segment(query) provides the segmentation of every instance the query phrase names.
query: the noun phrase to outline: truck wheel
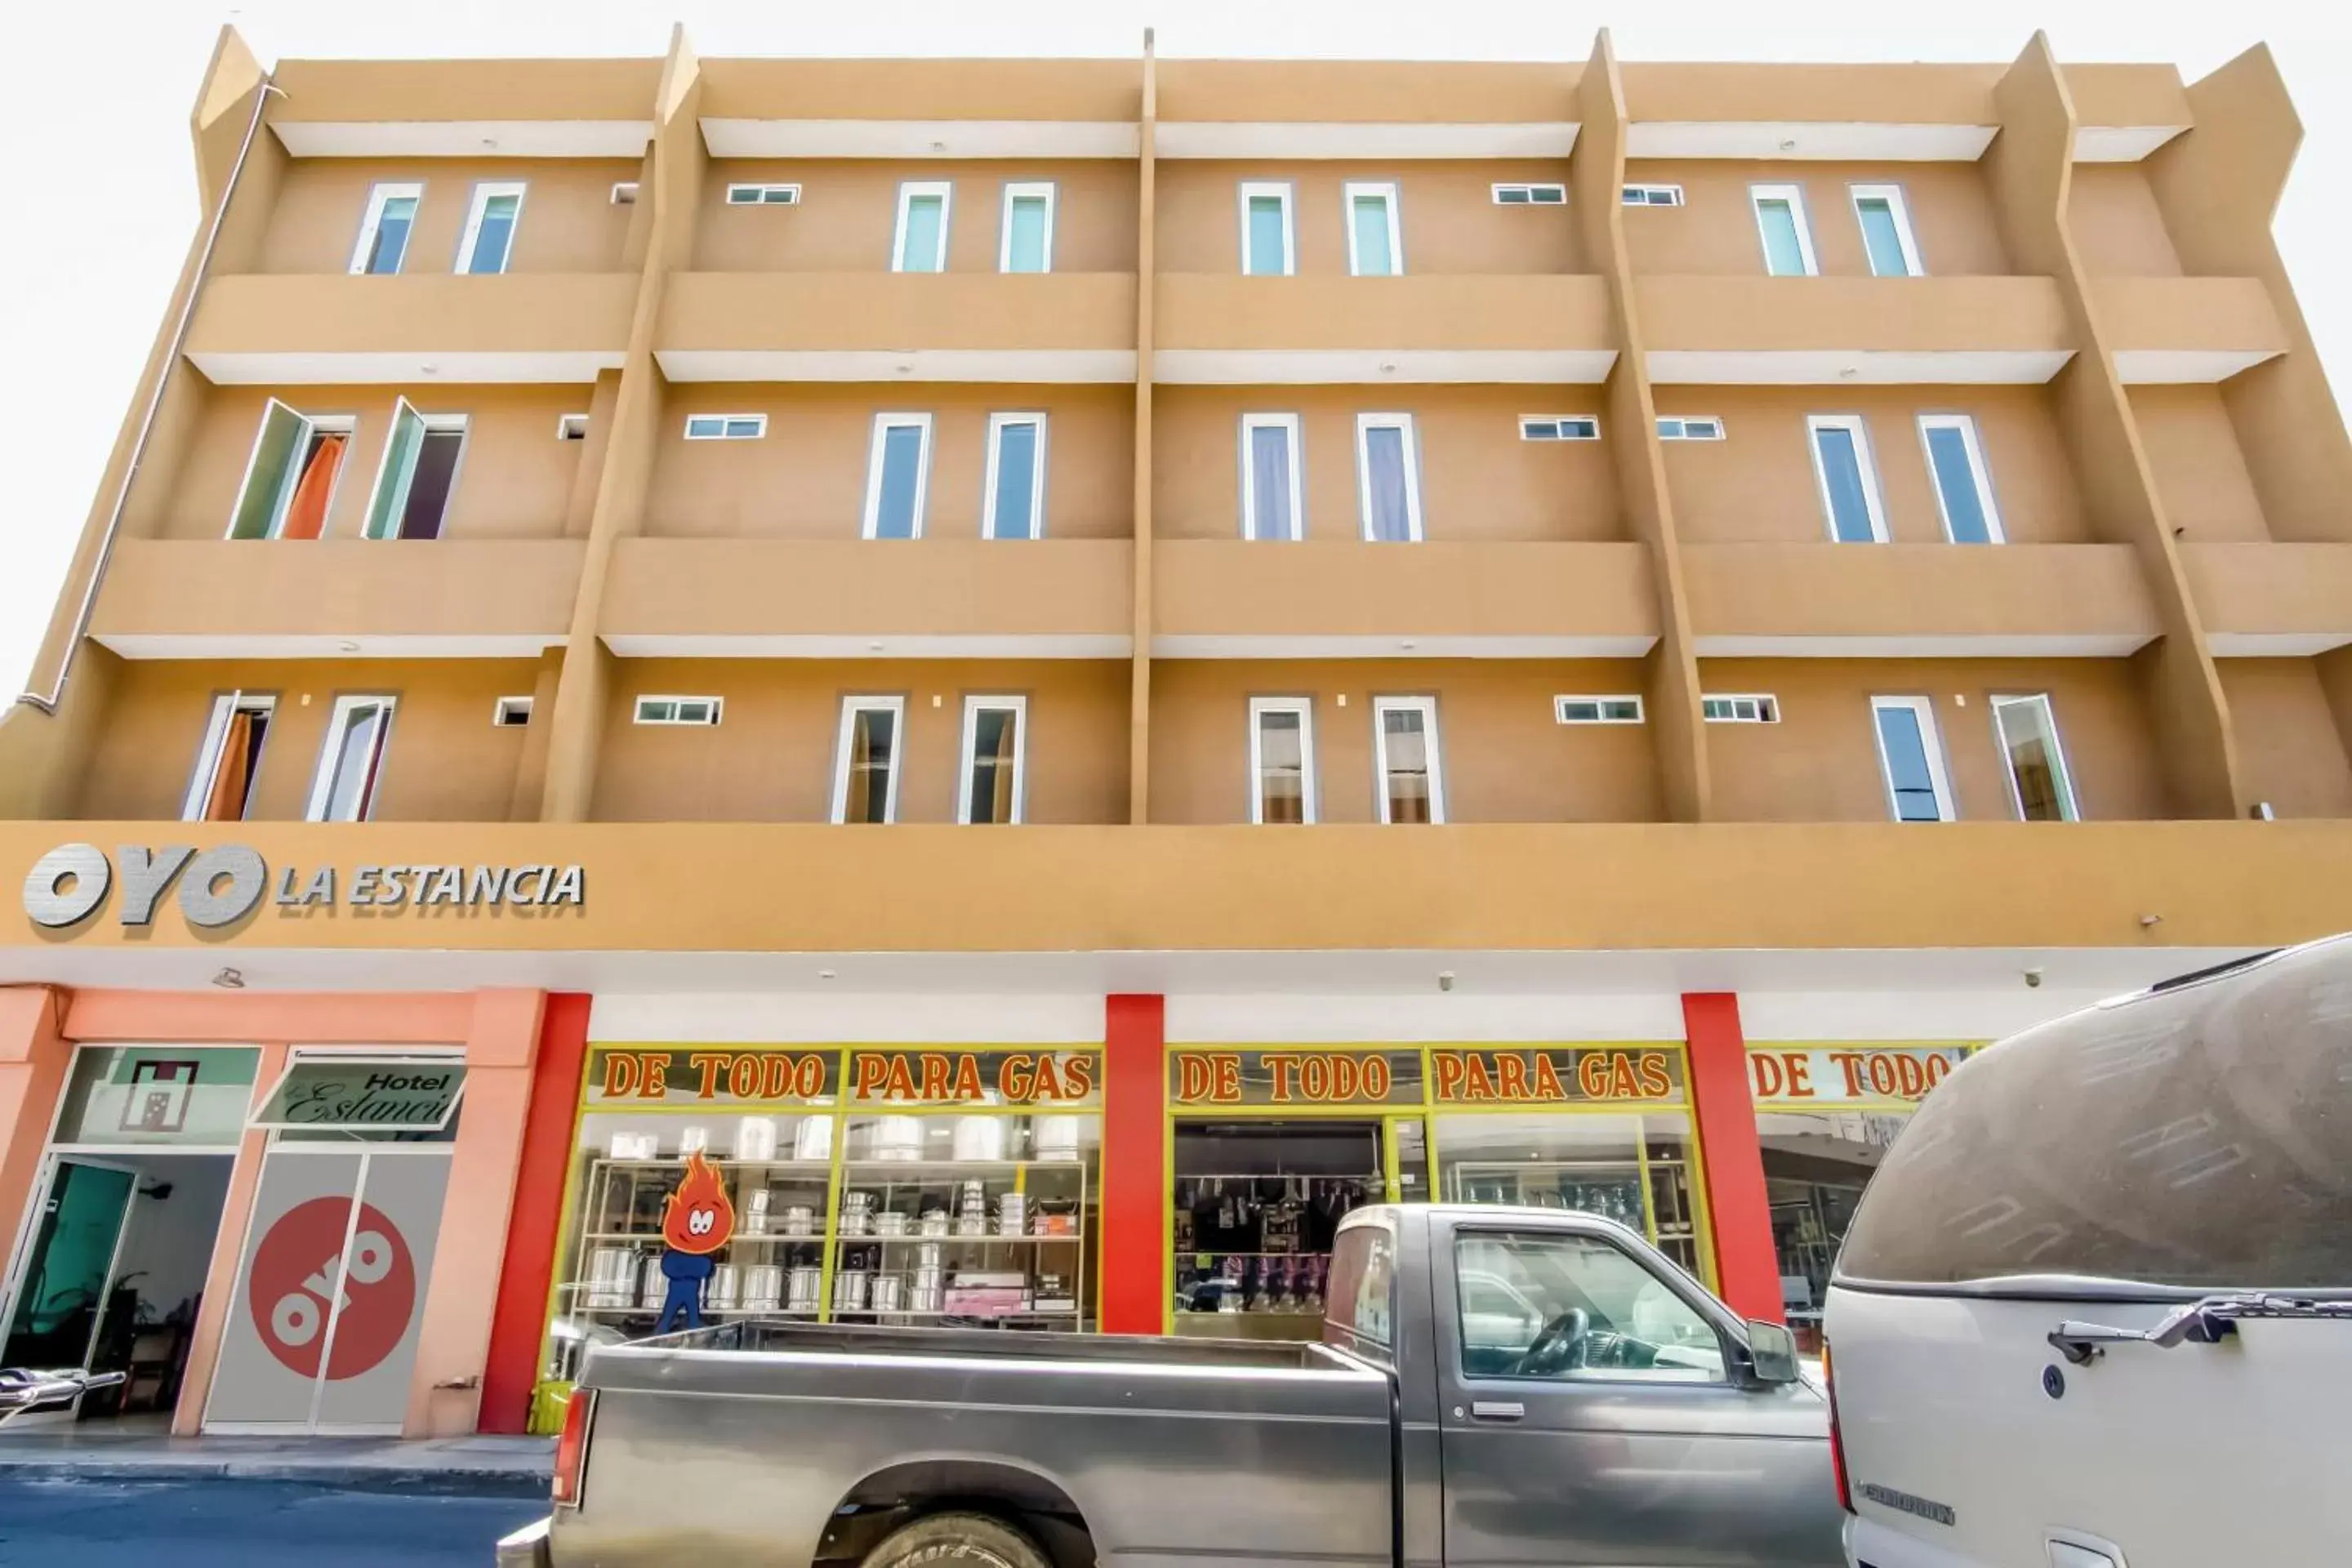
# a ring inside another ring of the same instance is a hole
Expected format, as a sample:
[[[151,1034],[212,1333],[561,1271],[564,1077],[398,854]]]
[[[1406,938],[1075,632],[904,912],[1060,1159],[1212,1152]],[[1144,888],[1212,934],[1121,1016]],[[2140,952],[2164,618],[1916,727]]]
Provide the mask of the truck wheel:
[[[1053,1568],[1049,1559],[1029,1535],[996,1518],[972,1512],[950,1512],[922,1518],[894,1531],[864,1558],[861,1568],[928,1568],[931,1565],[968,1565],[971,1568]]]

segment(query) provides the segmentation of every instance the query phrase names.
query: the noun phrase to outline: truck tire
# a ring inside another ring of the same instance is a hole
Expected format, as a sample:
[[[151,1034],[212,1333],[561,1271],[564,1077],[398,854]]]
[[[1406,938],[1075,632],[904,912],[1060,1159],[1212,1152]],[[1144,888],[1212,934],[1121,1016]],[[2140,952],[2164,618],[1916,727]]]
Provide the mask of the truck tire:
[[[950,1512],[921,1518],[894,1531],[866,1556],[860,1568],[1052,1568],[1051,1561],[1028,1534],[999,1519],[974,1512]]]

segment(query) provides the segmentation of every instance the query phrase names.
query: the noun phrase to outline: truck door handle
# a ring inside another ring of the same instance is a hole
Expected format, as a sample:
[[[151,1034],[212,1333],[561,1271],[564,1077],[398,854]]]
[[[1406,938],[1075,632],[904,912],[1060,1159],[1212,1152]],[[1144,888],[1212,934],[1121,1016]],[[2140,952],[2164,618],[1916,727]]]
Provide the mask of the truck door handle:
[[[1516,1422],[1521,1420],[1526,1413],[1524,1405],[1518,1402],[1486,1401],[1474,1401],[1471,1406],[1471,1414],[1474,1419],[1501,1422]]]

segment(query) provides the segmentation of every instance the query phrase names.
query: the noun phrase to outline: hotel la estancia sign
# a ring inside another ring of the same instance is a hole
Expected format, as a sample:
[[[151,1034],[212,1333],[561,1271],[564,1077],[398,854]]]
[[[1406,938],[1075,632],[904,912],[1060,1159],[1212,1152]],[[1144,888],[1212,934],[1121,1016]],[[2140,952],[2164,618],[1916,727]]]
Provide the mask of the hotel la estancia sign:
[[[269,902],[295,909],[503,908],[530,909],[584,906],[584,870],[581,865],[358,865],[344,875],[336,866],[270,868],[257,850],[240,845],[118,847],[112,860],[96,845],[74,842],[53,848],[34,864],[24,880],[23,906],[34,924],[51,929],[72,927],[98,913],[114,894],[117,916],[124,927],[149,927],[163,899],[174,892],[189,927],[214,931],[236,924]]]

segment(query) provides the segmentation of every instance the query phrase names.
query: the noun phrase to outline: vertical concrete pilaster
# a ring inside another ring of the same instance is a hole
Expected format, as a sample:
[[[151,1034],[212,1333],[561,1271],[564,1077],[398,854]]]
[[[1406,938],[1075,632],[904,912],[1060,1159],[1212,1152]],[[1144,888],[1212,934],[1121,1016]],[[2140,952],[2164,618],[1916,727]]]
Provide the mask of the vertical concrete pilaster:
[[[1153,371],[1156,278],[1156,50],[1153,32],[1145,30],[1139,132],[1139,210],[1136,309],[1137,364],[1134,404],[1132,550],[1133,553],[1131,679],[1129,722],[1129,823],[1149,822],[1151,646],[1153,617]]]

